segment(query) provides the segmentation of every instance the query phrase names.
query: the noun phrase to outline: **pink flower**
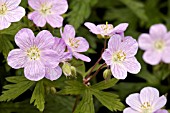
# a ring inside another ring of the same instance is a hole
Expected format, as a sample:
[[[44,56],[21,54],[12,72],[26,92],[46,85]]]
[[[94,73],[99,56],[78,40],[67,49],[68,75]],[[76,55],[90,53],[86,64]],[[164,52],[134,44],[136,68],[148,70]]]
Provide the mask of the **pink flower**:
[[[160,63],[159,62],[163,61],[165,63],[170,63],[170,51],[169,53],[170,47],[170,32],[167,32],[167,28],[162,24],[155,24],[150,27],[149,34],[144,33],[140,35],[138,40],[139,44],[139,46],[142,50],[146,50],[145,51],[143,55],[143,58],[145,62],[152,65],[156,65]]]
[[[59,63],[62,62],[62,63],[72,59],[72,54],[69,52],[65,52],[66,48],[66,45],[62,38],[55,38],[55,41],[53,47],[52,45],[52,49],[57,53],[57,56],[56,57]],[[59,65],[54,68],[46,67],[46,73],[45,77],[51,80],[55,80],[59,78],[62,74],[62,70],[60,66]]]
[[[90,58],[84,55],[79,53],[80,52],[84,52],[88,50],[89,48],[89,44],[85,38],[81,37],[75,37],[75,30],[73,26],[71,25],[66,25],[64,28],[63,34],[62,32],[62,28],[61,30],[61,34],[62,38],[65,42],[69,51],[70,51],[75,58],[88,62],[92,61],[91,60]]]
[[[128,23],[122,23],[118,25],[115,27],[114,28],[112,24],[108,24],[106,21],[106,24],[100,24],[96,26],[95,24],[88,22],[87,21],[84,25],[88,28],[89,28],[91,32],[97,35],[101,35],[104,39],[105,37],[110,38],[112,35],[117,34],[123,34],[126,29],[127,29],[128,25]]]
[[[62,26],[63,21],[63,17],[61,15],[65,13],[67,11],[68,7],[68,5],[67,0],[28,0],[29,5],[35,10],[36,11],[34,11],[28,15],[28,18],[33,21],[36,25],[40,27],[44,27],[46,23],[46,22],[52,26],[54,28],[58,27],[58,28]]]
[[[126,98],[126,103],[131,107],[129,107],[125,109],[124,109],[123,113],[157,113],[156,111],[163,107],[166,104],[167,100],[165,96],[164,95],[160,97],[159,96],[159,92],[156,88],[150,87],[146,87],[144,88],[140,91],[140,95],[139,93],[135,93],[130,95]]]
[[[127,76],[127,72],[134,73],[132,74],[136,74],[140,71],[141,67],[140,63],[137,60],[134,56],[137,52],[138,48],[138,44],[136,40],[129,36],[125,37],[121,37],[120,35],[113,35],[110,39],[108,43],[108,47],[104,52],[102,55],[102,57],[105,61],[108,66],[111,66],[111,71],[114,77],[118,79],[125,79]]]
[[[25,9],[23,7],[17,6],[20,4],[21,0],[0,0],[0,30],[7,28],[11,25],[11,22],[17,22],[21,20],[21,19],[25,14]]]
[[[35,37],[33,32],[29,29],[25,28],[23,28],[16,34],[15,39],[16,44],[21,48],[19,49],[15,49],[9,52],[7,59],[8,63],[8,65],[15,69],[24,68],[24,73],[26,78],[33,81],[37,81],[41,79],[45,76],[45,67],[53,68],[57,67],[59,63],[57,57],[57,53],[51,49],[54,43],[54,38],[49,31],[44,30],[42,31]]]

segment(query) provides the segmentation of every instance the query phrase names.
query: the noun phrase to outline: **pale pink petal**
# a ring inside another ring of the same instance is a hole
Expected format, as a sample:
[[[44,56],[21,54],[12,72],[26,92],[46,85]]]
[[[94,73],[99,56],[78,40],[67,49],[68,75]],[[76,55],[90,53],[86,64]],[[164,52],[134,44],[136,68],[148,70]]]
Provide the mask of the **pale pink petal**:
[[[107,65],[111,65],[112,63],[112,55],[109,49],[105,49],[105,50],[102,55],[102,59],[104,59]]]
[[[82,54],[74,52],[73,55],[76,59],[79,59],[86,62],[90,62],[92,60],[90,58]]]
[[[142,113],[141,107],[142,103],[141,103],[140,99],[139,95],[140,97],[139,93],[133,93],[135,94],[130,94],[126,99],[126,103],[133,109],[137,111],[139,112],[137,113]]]
[[[25,16],[25,9],[22,7],[18,6],[18,7],[10,11],[9,10],[5,16],[6,20],[7,18],[7,21],[12,22],[17,22],[21,20],[21,18]]]
[[[147,87],[143,88],[140,92],[140,98],[142,105],[144,102],[148,102],[152,105],[159,97],[159,92],[156,88],[150,87]]]
[[[49,15],[46,17],[47,23],[48,23],[54,28],[58,27],[56,28],[58,28],[62,26],[63,22],[63,17],[55,14],[51,15]]]
[[[20,49],[15,49],[11,51],[10,51],[8,55],[7,60],[8,65],[15,69],[23,68],[25,64],[27,61],[27,56],[25,52]]]
[[[46,68],[46,73],[45,77],[50,80],[53,81],[53,80],[57,80],[62,74],[62,68],[61,70],[60,66],[55,67],[57,68]]]
[[[124,108],[123,113],[139,113],[139,112],[129,107],[125,109]]]
[[[157,110],[162,108],[164,105],[165,107],[165,105],[167,101],[166,97],[164,95],[156,99],[155,100],[152,105],[154,109],[153,111],[157,111]]]
[[[29,6],[35,10],[36,10],[40,9],[41,5],[41,1],[40,3],[41,0],[28,0],[28,2]]]
[[[31,29],[25,28],[21,29],[15,36],[15,42],[21,49],[26,50],[31,47],[33,46],[34,41],[35,37],[34,34]]]
[[[121,43],[121,39],[123,38],[119,35],[113,35],[110,39],[108,43],[108,47],[111,52],[114,52],[120,49]]]
[[[165,25],[161,24],[154,24],[156,25],[152,25],[150,28],[149,32],[151,36],[152,39],[155,39],[165,37],[163,36],[167,33],[167,29]]]
[[[127,71],[133,74],[136,74],[140,72],[141,66],[140,64],[135,57],[130,57],[132,58],[126,58],[124,62],[123,60],[123,65],[126,67]]]
[[[125,31],[127,29],[128,25],[128,23],[122,23],[118,25],[113,29],[112,33],[113,32],[116,33],[120,33]]]
[[[148,50],[144,52],[143,57],[144,61],[149,64],[152,65],[156,65],[160,63],[162,55],[160,54],[162,53],[157,52],[154,50]]]
[[[68,5],[67,0],[56,0],[55,1],[54,5],[53,5],[51,10],[55,12],[55,13],[60,15],[65,13],[68,9]],[[53,0],[53,1],[54,1],[54,0]]]
[[[111,71],[114,77],[118,79],[125,79],[127,76],[127,71],[125,67],[121,64],[116,64],[116,63],[112,65],[111,66]]]
[[[136,55],[138,49],[138,45],[137,41],[130,36],[128,36],[124,38],[122,43],[121,44],[120,48],[126,55],[126,57],[131,57],[135,55]]]
[[[73,26],[71,25],[65,25],[63,34],[62,32],[62,28],[60,31],[61,31],[61,35],[65,42],[66,43],[68,44],[69,43],[69,39],[74,38],[75,38],[75,30]]]
[[[51,49],[53,45],[55,40],[51,33],[49,31],[45,30],[44,30],[40,32],[39,32],[36,37],[35,40],[35,46],[36,44],[38,48],[41,49]]]
[[[166,33],[164,37],[162,37],[165,44],[165,46],[166,46],[170,47],[170,32],[169,32],[167,33]]]
[[[73,48],[75,52],[84,52],[88,50],[89,48],[89,44],[85,38],[81,37],[76,37],[75,40],[75,45],[77,46],[73,47]],[[78,47],[76,44],[77,41]]]
[[[154,41],[150,36],[149,34],[144,33],[140,35],[138,39],[139,47],[143,50],[152,49],[153,47],[153,41]]]
[[[21,2],[21,0],[6,0],[5,2],[7,6],[8,11],[9,10],[12,10],[16,8]]]
[[[5,17],[1,16],[0,17],[0,30],[2,30],[9,27],[11,24],[11,22],[8,22]]]
[[[101,30],[99,29],[98,28],[95,24],[89,22],[85,22],[84,25],[89,29],[91,30],[89,31],[95,34],[101,34]]]
[[[72,59],[72,53],[68,52],[64,52],[63,54],[60,54],[59,59],[60,57],[60,62],[63,62],[68,61]]]
[[[33,20],[34,24],[36,24],[36,26],[43,27],[45,26],[46,22],[46,21],[45,17],[38,12],[39,11],[35,11],[28,14],[28,19]]]
[[[164,109],[160,109],[155,112],[153,113],[170,113],[166,110]]]
[[[53,68],[57,67],[60,61],[61,60],[57,57],[57,53],[53,50],[47,49],[49,50],[45,49],[47,50],[42,50],[41,53],[41,55],[40,55],[42,63],[47,67]]]
[[[170,63],[170,51],[169,53],[170,47],[166,47],[163,51],[162,56],[162,61],[165,63]]]
[[[25,65],[24,72],[26,78],[33,81],[38,81],[43,78],[44,78],[45,74],[45,67],[41,61],[37,60],[32,60],[30,61]]]
[[[63,54],[66,48],[66,45],[63,39],[61,38],[57,38],[56,36],[55,41],[53,45],[52,49],[56,51],[58,55],[59,53],[59,55],[62,54]]]

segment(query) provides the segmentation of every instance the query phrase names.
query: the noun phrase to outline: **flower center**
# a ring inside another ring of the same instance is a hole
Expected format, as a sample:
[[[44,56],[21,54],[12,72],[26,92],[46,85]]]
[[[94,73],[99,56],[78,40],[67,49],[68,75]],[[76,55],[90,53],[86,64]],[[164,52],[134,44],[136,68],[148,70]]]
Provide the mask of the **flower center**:
[[[44,4],[41,6],[41,8],[40,12],[44,15],[52,14],[51,13],[51,11],[52,5],[48,5]]]
[[[104,31],[105,34],[109,33],[107,32],[113,29],[113,25],[109,24],[109,26],[107,21],[106,24],[107,25],[101,25],[101,27]]]
[[[74,38],[69,38],[69,45],[74,48],[78,48],[79,46],[79,42],[81,41]]]
[[[163,41],[162,40],[158,40],[160,41],[156,41],[154,44],[154,47],[158,50],[162,50],[163,49],[165,45]]]
[[[0,4],[0,15],[4,15],[7,11],[7,7],[6,4],[2,4],[1,6]]]
[[[153,113],[153,111],[149,102],[145,102],[141,105],[142,111],[142,113]]]
[[[126,54],[121,50],[113,54],[112,59],[112,61],[117,62],[121,62],[125,60],[126,58]]]
[[[40,58],[40,53],[39,49],[35,46],[31,47],[31,48],[27,50],[27,56],[32,60],[36,60]]]

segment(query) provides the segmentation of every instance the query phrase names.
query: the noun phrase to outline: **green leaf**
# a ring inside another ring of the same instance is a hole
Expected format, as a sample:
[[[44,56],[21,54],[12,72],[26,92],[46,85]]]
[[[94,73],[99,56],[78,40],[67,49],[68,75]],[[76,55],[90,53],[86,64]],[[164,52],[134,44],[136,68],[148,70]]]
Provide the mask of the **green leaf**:
[[[114,86],[118,81],[118,79],[113,78],[106,81],[107,80],[105,80],[96,84],[91,86],[91,88],[99,90],[102,90],[107,89]]]
[[[16,98],[27,90],[32,86],[34,85],[34,82],[29,80],[22,76],[18,77],[20,76],[15,76],[17,77],[9,77],[6,79],[10,81],[8,82],[16,83],[14,84],[6,85],[2,88],[6,89],[8,89],[2,92],[3,93],[0,97],[0,101],[8,101],[12,100]]]
[[[68,94],[75,95],[82,94],[86,88],[86,86],[82,83],[79,82],[75,80],[69,80],[71,81],[66,81],[66,85],[64,89],[59,92],[59,94]]]
[[[5,58],[6,58],[10,50],[12,50],[14,48],[12,44],[9,39],[8,35],[0,35],[0,52],[2,52]]]
[[[86,1],[82,0],[72,0],[70,4],[71,11],[68,15],[68,20],[69,24],[73,25],[75,28],[76,29],[80,27],[80,26],[84,21],[86,19],[90,16],[91,12],[91,7],[94,6],[97,2],[97,0],[84,0]]]
[[[39,80],[41,81],[38,81],[36,85],[33,93],[31,98],[30,103],[33,103],[34,101],[34,106],[38,106],[36,107],[41,111],[43,111],[45,106],[44,107],[45,101],[44,97],[45,99],[45,91],[44,87],[43,80]]]
[[[95,113],[94,109],[93,98],[91,93],[89,89],[86,89],[84,93],[81,101],[78,105],[74,112],[75,113]]]
[[[148,19],[148,18],[145,13],[144,6],[145,5],[141,2],[133,0],[119,0],[124,4],[130,9],[131,9],[132,12],[142,20],[147,21]]]
[[[25,24],[21,22],[16,22],[18,23],[12,23],[10,27],[6,29],[2,30],[0,30],[0,34],[13,35],[13,36],[22,28],[27,26]]]
[[[81,76],[82,75],[85,73],[85,65],[83,61],[75,59],[72,59],[70,63],[71,63],[72,66],[76,67],[77,74],[78,72]]]
[[[118,99],[118,95],[117,95],[113,93],[100,91],[98,90],[93,89],[91,90],[94,96],[105,106],[110,110],[113,111],[114,110],[115,111],[119,110],[117,111],[124,111],[122,110],[126,107],[120,102],[120,99]]]
[[[46,104],[45,108],[44,113],[56,113],[57,110],[57,113],[71,113],[74,105],[75,98],[74,98],[70,96],[65,96],[51,95],[47,95],[46,100]]]

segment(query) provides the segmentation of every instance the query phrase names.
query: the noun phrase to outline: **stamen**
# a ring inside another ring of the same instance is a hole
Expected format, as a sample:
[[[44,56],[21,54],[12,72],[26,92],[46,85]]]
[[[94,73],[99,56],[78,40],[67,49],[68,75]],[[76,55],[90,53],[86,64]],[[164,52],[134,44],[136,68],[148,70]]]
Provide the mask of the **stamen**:
[[[0,15],[4,15],[7,11],[7,7],[6,4],[2,4],[1,6],[0,4]]]
[[[31,48],[27,50],[27,56],[32,60],[36,60],[40,58],[40,53],[39,49],[35,46],[31,47]]]
[[[125,60],[126,58],[126,54],[121,50],[113,54],[112,60],[115,62],[121,62]]]

